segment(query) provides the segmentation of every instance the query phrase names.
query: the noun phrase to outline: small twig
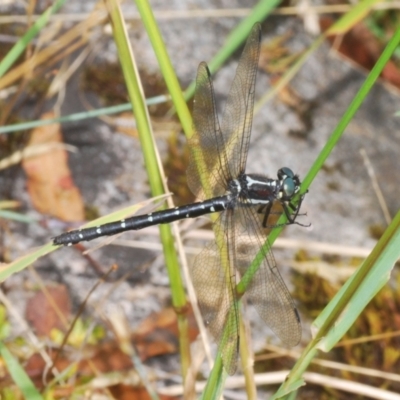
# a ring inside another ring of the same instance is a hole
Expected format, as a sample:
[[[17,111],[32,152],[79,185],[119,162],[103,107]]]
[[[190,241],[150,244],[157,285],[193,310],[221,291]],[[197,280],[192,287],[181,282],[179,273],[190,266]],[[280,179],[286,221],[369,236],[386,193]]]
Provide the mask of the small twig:
[[[371,180],[372,186],[374,190],[376,195],[382,211],[387,224],[388,226],[392,219],[385,200],[379,185],[374,169],[366,152],[364,148],[360,149],[360,153],[362,157],[368,174]]]
[[[13,317],[21,326],[23,328],[24,334],[27,338],[29,342],[30,341],[41,356],[47,365],[50,365],[52,361],[48,353],[43,349],[43,345],[34,333],[31,328],[17,310],[15,306],[8,299],[5,295],[1,289],[0,291],[0,302],[6,307],[9,314],[13,316]],[[53,365],[47,369],[52,370],[53,374],[56,376],[60,373]]]
[[[64,337],[63,341],[61,345],[56,353],[51,365],[44,373],[44,380],[46,377],[47,371],[52,369],[55,366],[56,362],[61,354],[62,350],[67,342],[68,339],[78,319],[83,312],[86,306],[87,302],[89,298],[92,294],[103,282],[107,280],[108,276],[117,269],[116,265],[114,263],[105,274],[100,278],[97,281],[90,290],[81,304],[69,328]]]
[[[121,308],[117,307],[107,318],[108,321],[118,341],[119,346],[122,352],[129,356],[143,385],[146,389],[148,394],[152,400],[158,400],[160,399],[157,392],[153,387],[149,379],[148,375],[138,354],[136,348],[131,344],[129,325],[126,316]]]
[[[11,156],[4,158],[0,161],[0,170],[4,169],[11,166],[20,163],[24,159],[26,159],[48,153],[58,149],[73,152],[77,151],[76,147],[69,145],[61,143],[47,143],[41,144],[28,146],[21,150],[14,152]]]

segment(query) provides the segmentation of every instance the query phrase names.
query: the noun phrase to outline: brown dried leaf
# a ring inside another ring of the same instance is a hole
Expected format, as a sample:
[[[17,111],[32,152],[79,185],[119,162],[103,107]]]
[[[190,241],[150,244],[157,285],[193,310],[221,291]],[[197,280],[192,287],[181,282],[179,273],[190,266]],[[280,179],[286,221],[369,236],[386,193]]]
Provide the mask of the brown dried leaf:
[[[49,336],[51,329],[56,328],[62,330],[66,330],[65,322],[69,317],[71,310],[70,298],[67,289],[64,285],[59,285],[55,286],[46,286],[46,293],[43,291],[37,292],[34,296],[28,303],[26,311],[26,317],[30,322],[38,335],[44,335]]]
[[[95,346],[92,350],[92,354],[88,357],[80,362],[79,365],[78,370],[80,374],[90,376],[94,374],[94,368],[98,371],[104,373],[115,371],[124,371],[132,368],[132,362],[129,356],[122,351],[116,342],[109,341]]]
[[[366,26],[362,22],[357,24],[349,31],[345,34],[340,36],[330,36],[327,38],[332,44],[335,50],[347,58],[368,71],[370,71],[375,64],[383,50],[383,46]],[[381,77],[386,81],[397,88],[400,88],[400,71],[392,61],[389,61],[383,70]],[[334,23],[333,19],[326,17],[320,19],[321,30],[326,31]]]
[[[80,361],[76,369],[77,376],[86,378],[95,376],[101,373],[107,373],[117,371],[127,371],[132,369],[132,363],[129,357],[121,351],[117,343],[109,341],[95,346],[86,346],[83,354],[79,354]],[[51,371],[47,370],[46,362],[42,358],[41,354],[35,352],[28,360],[25,366],[25,370],[30,378],[34,381],[35,385],[39,388],[43,388],[43,372],[47,371],[47,379],[51,379],[54,377]],[[56,350],[48,350],[48,355],[52,361],[56,358],[55,367],[58,371],[62,372],[76,362],[76,355],[70,352],[63,351],[60,355]],[[68,387],[64,387],[65,390],[71,390]]]
[[[51,148],[47,153],[32,157],[23,160],[22,165],[28,177],[27,187],[31,197],[32,202],[36,209],[42,213],[49,214],[61,219],[68,221],[80,221],[84,220],[84,205],[78,189],[74,185],[67,162],[67,154],[64,150]],[[51,124],[34,129],[32,133],[29,143],[31,145],[62,143],[62,137],[59,124]],[[54,118],[52,112],[42,115],[42,119],[47,119]]]
[[[121,384],[110,387],[110,391],[114,397],[119,400],[151,400],[152,398],[144,387],[134,387],[126,385]],[[158,394],[158,398],[161,400],[167,400],[176,399],[180,397],[175,397]]]
[[[142,360],[159,355],[168,354],[177,352],[179,348],[178,337],[177,318],[176,313],[173,308],[166,308],[158,313],[154,313],[144,320],[136,331],[132,336],[132,340],[138,351]],[[189,322],[189,340],[194,341],[198,334],[198,329],[193,314],[192,308],[190,306],[188,309],[187,315]]]

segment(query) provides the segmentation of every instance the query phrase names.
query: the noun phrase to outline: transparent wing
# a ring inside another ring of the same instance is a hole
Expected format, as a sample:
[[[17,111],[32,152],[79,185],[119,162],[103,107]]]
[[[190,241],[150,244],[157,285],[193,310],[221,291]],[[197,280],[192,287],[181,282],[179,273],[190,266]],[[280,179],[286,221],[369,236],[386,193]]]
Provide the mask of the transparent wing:
[[[194,264],[190,271],[193,284],[204,321],[219,346],[222,357],[224,367],[231,376],[235,373],[237,366],[239,338],[238,311],[238,303],[235,290],[236,283],[234,267],[232,262],[233,250],[231,246],[232,236],[235,232],[231,230],[232,218],[230,210],[221,213],[214,225],[214,231],[217,238],[217,242],[213,241],[196,257]],[[218,238],[222,242],[218,246]]]
[[[200,198],[223,195],[227,188],[227,182],[236,177],[245,170],[253,116],[254,90],[260,49],[261,33],[261,24],[255,24],[250,34],[239,62],[236,73],[227,101],[221,131],[215,105],[215,97],[210,73],[207,66],[204,62],[199,65],[197,74],[193,113],[194,129],[194,134],[189,143],[191,154],[187,176],[188,184],[193,193]],[[207,193],[207,186],[211,189]]]
[[[226,191],[229,176],[226,176],[226,170],[227,166],[220,157],[223,157],[224,151],[223,143],[216,110],[213,86],[210,73],[206,63],[202,62],[199,66],[197,72],[193,111],[194,134],[188,143],[190,151],[190,157],[189,166],[187,170],[187,179],[189,187],[194,194],[201,199],[223,195]],[[208,185],[210,192],[206,193]]]
[[[301,326],[298,314],[295,305],[289,292],[279,272],[271,249],[269,245],[264,246],[265,236],[260,219],[254,207],[244,207],[235,209],[236,241],[236,267],[239,271],[242,277],[255,259],[257,255],[261,261],[260,267],[253,277],[248,286],[246,293],[247,297],[255,307],[260,316],[264,321],[286,346],[292,347],[298,344],[301,338]]]
[[[250,138],[252,125],[256,75],[257,71],[260,51],[261,33],[261,25],[257,22],[251,30],[237,68],[235,77],[230,90],[225,110],[223,115],[221,129],[225,152],[224,155],[228,164],[227,168],[232,177],[236,177],[245,170]]]

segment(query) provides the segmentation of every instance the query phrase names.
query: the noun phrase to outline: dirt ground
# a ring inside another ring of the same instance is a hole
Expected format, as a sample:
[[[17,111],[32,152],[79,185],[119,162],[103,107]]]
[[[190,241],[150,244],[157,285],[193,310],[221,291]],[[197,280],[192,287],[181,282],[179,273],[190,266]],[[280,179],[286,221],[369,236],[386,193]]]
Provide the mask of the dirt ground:
[[[309,229],[291,225],[282,233],[284,238],[341,245],[351,248],[372,248],[376,241],[370,234],[370,226],[386,224],[360,151],[364,149],[369,158],[391,215],[396,213],[399,205],[398,192],[400,177],[397,171],[400,149],[399,133],[400,119],[394,115],[398,108],[398,95],[379,82],[371,92],[311,187],[303,203],[304,222],[313,224]],[[307,106],[307,116],[303,115],[276,98],[264,105],[254,119],[247,172],[259,172],[274,177],[279,167],[288,166],[303,178],[364,80],[365,73],[330,51],[329,43],[324,43],[309,59],[291,83],[302,104]],[[111,127],[96,118],[86,121],[66,124],[62,127],[65,143],[75,146],[79,151],[69,154],[69,163],[74,181],[79,188],[86,204],[95,205],[101,214],[147,199],[150,195],[139,140],[113,131]],[[87,310],[92,313],[91,306],[107,296],[102,312],[109,313],[120,306],[129,318],[133,330],[142,319],[170,303],[169,288],[156,228],[147,231],[124,234],[120,239],[137,241],[134,248],[115,242],[90,254],[104,268],[115,262],[119,265],[118,276],[130,275],[109,293],[114,283],[105,283],[92,295]],[[160,28],[182,88],[194,80],[198,62],[210,60],[223,43],[226,36],[239,20],[235,18],[207,19],[196,18],[192,20],[160,20]],[[79,305],[98,277],[81,253],[73,248],[63,248],[34,264],[43,280],[63,282],[70,289],[75,307]],[[46,228],[38,224],[28,226],[13,222],[9,224],[12,236],[5,235],[5,246],[12,246],[12,257],[18,257],[34,247],[43,245],[66,227]],[[304,29],[300,19],[275,16],[263,23],[263,39],[266,43],[278,35],[292,33],[286,45],[293,51],[305,50],[314,40]],[[130,25],[132,48],[140,67],[152,74],[159,70],[142,24],[138,22]],[[218,107],[222,110],[237,64],[239,50],[214,78]],[[5,281],[9,298],[23,309],[30,296],[19,289],[33,280],[29,269]],[[27,215],[42,218],[32,207],[26,188],[26,178],[21,170],[13,181],[12,197],[23,202]],[[68,84],[61,115],[82,111],[84,107],[78,99],[79,78],[78,74]],[[269,339],[274,339],[255,313],[251,313],[256,350]],[[283,249],[277,246],[274,254],[289,286],[288,267],[298,249]],[[96,52],[109,60],[116,55],[111,37],[95,45]],[[256,101],[271,88],[270,78],[260,70],[257,79]],[[161,154],[165,159],[167,147],[164,134],[156,139]],[[309,335],[309,321],[303,321],[304,337]],[[312,255],[322,256],[317,250]]]

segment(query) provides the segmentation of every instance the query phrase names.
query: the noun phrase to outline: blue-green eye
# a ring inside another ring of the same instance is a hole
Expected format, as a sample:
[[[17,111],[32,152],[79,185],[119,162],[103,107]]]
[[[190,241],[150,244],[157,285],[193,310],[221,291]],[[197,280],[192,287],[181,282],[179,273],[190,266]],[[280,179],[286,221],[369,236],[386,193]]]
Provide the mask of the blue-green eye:
[[[283,191],[284,197],[292,197],[295,191],[295,184],[292,178],[290,176],[283,181]]]
[[[278,177],[280,180],[286,178],[294,178],[295,175],[294,174],[292,170],[286,167],[282,167],[284,168],[279,169],[278,173]]]

